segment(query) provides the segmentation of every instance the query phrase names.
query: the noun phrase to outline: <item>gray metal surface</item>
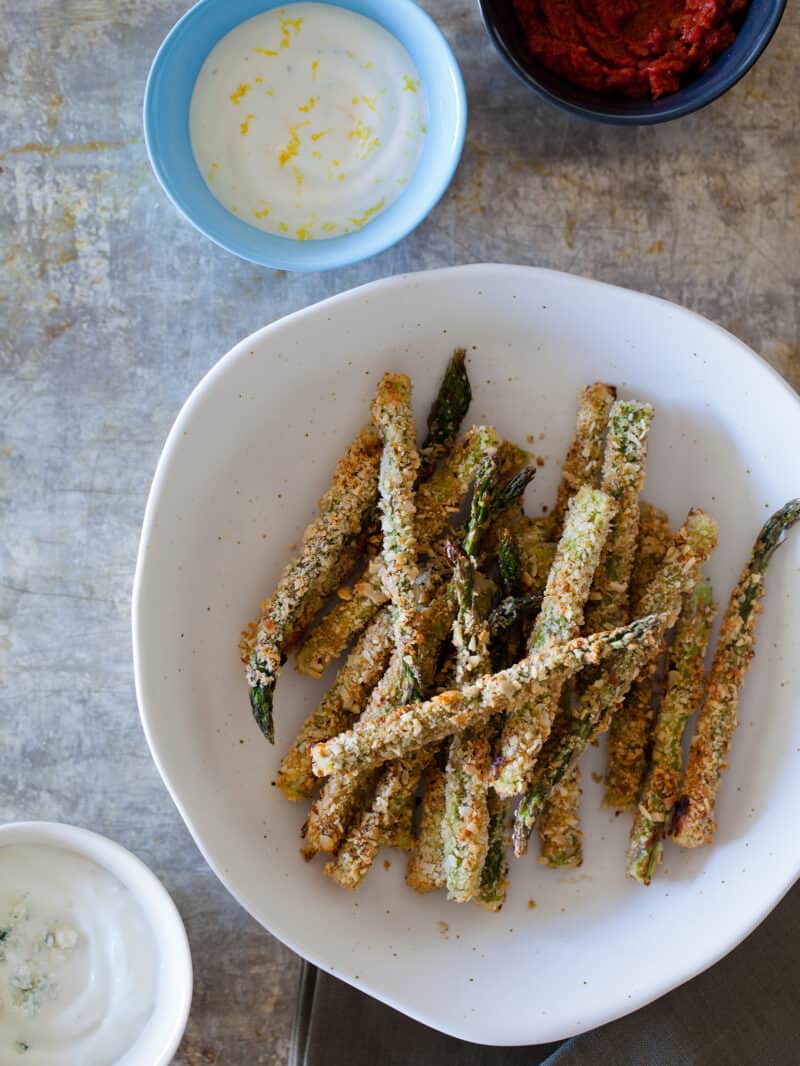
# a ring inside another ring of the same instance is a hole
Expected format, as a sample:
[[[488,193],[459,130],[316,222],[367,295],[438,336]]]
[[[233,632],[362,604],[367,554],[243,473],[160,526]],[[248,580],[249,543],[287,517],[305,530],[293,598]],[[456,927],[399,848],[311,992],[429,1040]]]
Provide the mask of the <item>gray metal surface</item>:
[[[795,386],[800,385],[798,318],[800,270],[800,112],[795,61],[800,45],[800,10],[791,5],[774,41],[755,69],[719,103],[676,124],[637,130],[594,126],[566,117],[538,102],[512,77],[488,43],[471,0],[425,0],[462,62],[471,110],[466,151],[452,187],[428,220],[401,245],[368,262],[332,274],[303,276],[254,268],[213,247],[177,216],[149,173],[140,126],[141,97],[150,60],[163,36],[186,6],[173,0],[0,0],[0,214],[2,222],[0,341],[0,628],[0,819],[50,818],[91,826],[133,848],[166,882],[187,922],[196,968],[195,1004],[178,1064],[238,1066],[287,1062],[298,961],[243,913],[206,868],[151,764],[137,717],[131,670],[129,602],[137,539],[148,486],[167,430],[194,383],[237,339],[281,315],[351,286],[399,271],[485,260],[530,263],[581,273],[671,298],[712,317],[762,353]]]

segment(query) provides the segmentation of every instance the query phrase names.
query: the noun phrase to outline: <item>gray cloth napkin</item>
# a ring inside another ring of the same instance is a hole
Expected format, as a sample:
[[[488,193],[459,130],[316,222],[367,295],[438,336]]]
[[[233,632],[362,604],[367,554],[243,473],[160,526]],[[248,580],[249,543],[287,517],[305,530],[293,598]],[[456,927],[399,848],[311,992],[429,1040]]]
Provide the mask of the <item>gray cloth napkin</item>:
[[[411,1020],[353,988],[304,963],[289,1066],[535,1066],[541,1062],[548,1066],[798,1066],[800,1062],[800,886],[796,887],[748,940],[712,969],[632,1015],[564,1043],[522,1048],[485,1047],[452,1039]]]

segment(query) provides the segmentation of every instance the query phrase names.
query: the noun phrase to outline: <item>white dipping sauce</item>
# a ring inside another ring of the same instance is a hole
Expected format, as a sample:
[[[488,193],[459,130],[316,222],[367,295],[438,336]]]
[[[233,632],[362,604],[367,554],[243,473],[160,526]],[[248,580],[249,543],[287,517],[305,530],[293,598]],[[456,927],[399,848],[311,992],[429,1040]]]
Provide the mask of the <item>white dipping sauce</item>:
[[[361,228],[398,198],[417,166],[426,130],[426,102],[419,76],[411,57],[399,41],[373,20],[330,4],[301,2],[267,11],[240,24],[217,43],[200,70],[193,92],[190,110],[190,133],[195,159],[211,191],[226,208],[246,222],[268,232],[301,240],[333,237]]]
[[[0,846],[0,1064],[20,1062],[28,1066],[113,1066],[134,1044],[150,1018],[155,1004],[158,969],[156,948],[150,930],[132,893],[107,870],[72,851],[40,844]]]

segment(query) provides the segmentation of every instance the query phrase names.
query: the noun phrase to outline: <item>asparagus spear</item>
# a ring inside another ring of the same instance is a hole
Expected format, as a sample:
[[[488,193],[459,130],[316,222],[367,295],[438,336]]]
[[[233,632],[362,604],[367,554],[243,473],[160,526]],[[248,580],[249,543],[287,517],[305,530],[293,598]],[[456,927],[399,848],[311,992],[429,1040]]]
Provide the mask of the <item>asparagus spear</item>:
[[[746,673],[754,654],[757,618],[762,608],[765,575],[770,559],[788,531],[800,518],[800,500],[796,499],[787,503],[765,523],[753,547],[751,555],[729,600],[710,672],[704,705],[698,718],[691,746],[681,795],[676,805],[671,835],[683,847],[696,847],[711,842],[716,826],[714,818],[716,799],[725,762],[737,725],[737,708]]]
[[[326,866],[326,873],[345,887],[356,888],[368,871],[380,844],[398,811],[416,790],[420,777],[436,751],[433,744],[385,767],[379,778],[373,802],[348,834],[335,861]],[[489,458],[479,472],[464,543],[476,548],[488,524],[496,519],[504,507],[511,506],[524,490],[532,474],[514,478],[495,491],[496,464]],[[426,647],[440,647],[452,622],[454,611],[453,595],[448,598],[450,610],[440,610],[433,620]],[[432,684],[434,671],[432,657],[420,669],[423,693]]]
[[[629,585],[635,557],[640,521],[639,496],[644,482],[647,441],[654,410],[649,404],[618,400],[612,406],[609,418],[609,428],[601,486],[616,502],[616,510],[595,577],[585,614],[585,628],[590,632],[609,628],[627,622]]]
[[[448,898],[457,902],[483,897],[493,907],[499,906],[504,894],[504,858],[505,807],[497,798],[489,802],[488,791],[491,750],[497,731],[494,723],[490,722],[455,735],[451,741],[446,772],[446,805],[442,830]],[[481,675],[492,672],[489,651],[490,628],[473,596],[474,563],[469,555],[450,553],[454,563],[454,588],[458,609],[452,637],[457,653],[456,682],[462,687]],[[505,529],[498,536],[498,563],[502,586],[509,594],[504,603],[506,620],[512,604],[519,614],[520,599],[511,597],[511,590],[519,590],[522,561],[515,543]],[[497,512],[505,509],[509,497],[522,494],[532,472],[523,472],[511,481],[493,503]],[[485,885],[482,877],[491,844],[501,855],[493,854]]]
[[[538,862],[556,868],[574,868],[582,865],[582,833],[579,813],[581,790],[579,767],[576,762],[551,792],[536,823],[542,845]]]
[[[465,728],[488,720],[524,697],[527,690],[543,687],[557,677],[564,680],[587,665],[596,665],[610,652],[632,648],[660,624],[661,614],[638,619],[628,626],[608,632],[575,638],[571,641],[547,646],[508,668],[495,674],[482,676],[463,690],[443,693],[429,700],[402,707],[386,708],[383,715],[370,721],[361,718],[351,729],[312,747],[312,766],[317,777],[357,766],[365,768],[403,757]]]
[[[549,517],[549,540],[556,540],[560,537],[570,499],[581,485],[597,485],[603,461],[603,437],[611,406],[616,396],[616,389],[612,386],[599,382],[585,388],[581,393],[576,423],[576,432],[564,463],[555,506]]]
[[[583,608],[609,527],[612,513],[612,500],[602,491],[583,486],[570,503],[565,525],[548,579],[541,610],[528,644],[528,652],[545,649],[571,638],[579,632],[583,619]],[[495,762],[493,778],[494,788],[502,798],[508,798],[523,791],[540,748],[550,730],[558,705],[561,678],[557,677],[553,688],[538,687],[508,713],[501,738],[499,755]]]
[[[439,468],[418,488],[416,500],[416,537],[425,550],[429,551],[463,501],[482,462],[496,453],[502,442],[493,427],[473,427],[456,446]],[[297,655],[297,668],[302,672],[318,678],[329,663],[337,657],[373,616],[378,608],[387,601],[388,595],[384,588],[384,567],[382,557],[377,557],[370,562],[360,580],[354,585],[350,597],[335,605],[311,633]]]
[[[321,602],[347,575],[342,572],[341,559],[348,545],[363,529],[375,506],[380,449],[377,434],[370,428],[361,432],[337,465],[331,485],[319,503],[319,516],[306,529],[301,550],[285,569],[271,598],[264,604],[256,641],[246,672],[253,713],[264,735],[274,743],[273,708],[274,685],[286,655]]]
[[[654,694],[653,687],[654,673],[659,658],[657,654],[652,665],[643,671],[634,684],[622,705],[615,713],[611,721],[608,740],[607,766],[603,804],[608,807],[627,810],[634,810],[645,771],[652,729]],[[672,539],[672,533],[666,513],[644,502],[641,506],[639,544],[631,581],[632,615],[642,614],[643,595],[659,569]]]
[[[487,794],[490,763],[490,739],[487,726],[466,729],[451,739],[445,777],[445,813],[442,830],[445,875],[448,898],[457,902],[467,902],[479,890],[481,873],[489,842],[489,816]],[[454,564],[453,585],[457,608],[453,629],[453,642],[456,649],[456,682],[461,688],[483,673],[490,673],[489,628],[477,607],[474,595],[474,561],[465,551],[459,552],[451,543],[448,554]]]
[[[413,846],[406,873],[406,883],[417,892],[427,893],[443,886],[445,882],[442,837],[442,824],[445,808],[445,772],[432,761],[425,770],[419,832]]]
[[[628,621],[628,588],[638,535],[639,519],[639,495],[643,483],[648,434],[653,415],[652,406],[631,401],[616,400],[611,407],[608,420],[608,432],[600,487],[614,500],[615,510],[586,605],[584,630],[588,632],[604,630]],[[542,812],[538,825],[541,848],[540,862],[556,867],[579,866],[582,861],[582,833],[580,827],[579,805],[581,794],[579,767],[576,763],[553,791]],[[591,446],[596,450],[599,427],[595,426]],[[572,698],[572,693],[567,691],[565,705],[568,711]]]
[[[504,598],[488,619],[494,657],[497,668],[508,666],[522,657],[522,632],[521,589],[522,559],[518,540],[510,528],[504,527],[498,532],[496,551],[501,588]],[[502,633],[502,638],[498,644],[497,638]]]
[[[521,616],[516,607],[508,608],[525,600],[537,600],[536,609],[540,606],[541,597],[520,597],[523,579],[523,559],[517,535],[505,526],[497,536],[497,560],[504,600],[489,617],[492,650],[499,668],[510,666],[519,659],[522,646]],[[489,790],[487,801],[489,818],[488,833],[488,845],[478,891],[475,897],[476,903],[493,912],[500,910],[505,900],[508,874],[508,864],[506,856],[506,826],[509,802],[501,799],[494,790]],[[493,616],[498,613],[504,622],[492,629]],[[493,748],[499,737],[499,729],[494,729]]]
[[[361,713],[372,690],[386,670],[391,655],[393,643],[393,628],[389,610],[384,607],[362,634],[323,700],[306,720],[280,766],[276,783],[290,801],[311,798],[317,782],[311,769],[311,745],[337,734]]]
[[[365,802],[374,790],[377,774],[355,770],[345,774],[332,775],[324,784],[319,796],[312,806],[304,830],[305,841],[304,854],[309,857],[318,851],[335,851],[354,818],[356,811],[364,806]],[[426,603],[422,617],[426,638],[421,668],[434,673],[441,643],[440,629],[449,624],[449,596],[442,586],[445,570],[436,560],[436,565],[428,565],[421,576],[419,591],[422,601]],[[373,689],[361,718],[367,720],[380,714],[385,706],[402,702],[405,682],[405,672],[399,651],[395,647],[386,671]],[[443,611],[446,617],[442,623],[437,620]],[[394,644],[392,626],[391,643]]]
[[[710,584],[701,579],[686,599],[677,626],[670,654],[670,665],[666,691],[656,717],[653,751],[631,831],[627,860],[627,874],[644,885],[649,884],[656,867],[661,860],[665,828],[679,793],[683,763],[681,743],[687,719],[700,706],[704,681],[704,663],[716,608]]]
[[[420,474],[426,478],[438,461],[448,454],[454,441],[471,402],[472,394],[465,363],[465,349],[457,349],[447,365],[441,384],[427,419],[428,432],[420,450],[421,463]]]
[[[488,830],[488,845],[481,876],[479,889],[475,899],[478,904],[491,911],[499,911],[504,903],[507,884],[508,866],[506,855],[506,822],[508,803],[502,799],[491,789],[488,794],[489,825]]]
[[[419,697],[420,679],[417,661],[420,649],[418,575],[418,546],[415,522],[415,488],[420,461],[417,449],[413,413],[411,407],[411,382],[407,375],[386,373],[379,384],[372,410],[373,420],[381,432],[383,443],[379,480],[379,502],[382,515],[384,584],[391,600],[396,643],[406,669],[408,698]]]
[[[317,851],[336,851],[352,823],[356,812],[365,805],[374,792],[378,776],[377,771],[355,765],[344,772],[332,773],[326,781],[318,798],[311,808],[304,832],[306,844],[304,854],[310,855]],[[422,616],[422,629],[425,635],[424,653],[419,666],[426,677],[433,677],[441,645],[450,629],[452,614],[449,592],[438,590]],[[401,704],[406,682],[403,662],[400,652],[395,649],[386,672],[377,684],[359,721],[365,723],[381,717],[386,707]]]
[[[533,780],[516,812],[513,836],[515,855],[525,854],[529,837],[538,815],[549,794],[568,772],[587,745],[597,734],[608,728],[608,723],[638,674],[658,653],[665,632],[676,622],[684,596],[694,585],[698,568],[715,548],[718,533],[716,523],[702,511],[692,510],[677,534],[658,572],[643,598],[642,608],[659,621],[648,629],[647,640],[641,640],[624,655],[615,656],[611,663],[584,692],[573,711],[571,725],[542,750]]]
[[[417,791],[421,775],[434,756],[433,749],[416,753],[412,758],[398,760],[391,768],[391,773],[384,772],[380,775],[373,798],[361,817],[355,829],[347,834],[334,860],[325,865],[324,872],[344,888],[357,889],[373,862],[378,848],[402,814],[410,796]]]

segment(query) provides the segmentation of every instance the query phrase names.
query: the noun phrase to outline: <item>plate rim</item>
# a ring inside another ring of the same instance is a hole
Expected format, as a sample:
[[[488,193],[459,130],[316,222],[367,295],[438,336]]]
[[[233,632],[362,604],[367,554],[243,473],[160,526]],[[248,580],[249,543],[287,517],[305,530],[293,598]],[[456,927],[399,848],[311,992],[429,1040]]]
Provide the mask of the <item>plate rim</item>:
[[[532,1040],[478,1041],[456,1026],[443,1023],[428,1011],[409,1007],[330,966],[311,949],[299,947],[293,934],[284,935],[253,913],[210,854],[200,830],[188,812],[160,759],[144,698],[142,605],[141,600],[150,536],[171,457],[196,406],[221,377],[257,343],[283,327],[329,309],[336,304],[392,288],[402,289],[414,280],[439,280],[459,274],[525,274],[532,279],[544,276],[562,283],[619,291],[638,300],[665,305],[678,315],[692,317],[733,343],[743,359],[755,361],[800,409],[800,395],[768,361],[728,330],[695,311],[661,297],[579,275],[535,266],[488,262],[445,267],[387,276],[346,290],[286,314],[257,329],[235,344],[207,371],[185,399],[169,431],[158,460],[147,499],[137,553],[131,600],[132,645],[135,688],[139,717],[153,761],[170,796],[206,863],[231,896],[259,925],[303,959],[417,1021],[457,1039],[489,1046],[528,1046]],[[619,1004],[617,1008],[588,1010],[578,1029],[546,1028],[534,1038],[538,1044],[567,1039],[617,1020],[643,1008],[711,968],[746,939],[770,914],[800,878],[800,851],[792,873],[770,894],[749,923],[724,940],[720,949],[699,963],[673,969],[671,977],[660,984],[658,991]]]

